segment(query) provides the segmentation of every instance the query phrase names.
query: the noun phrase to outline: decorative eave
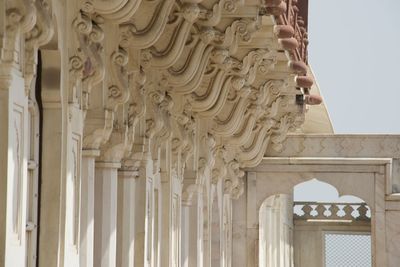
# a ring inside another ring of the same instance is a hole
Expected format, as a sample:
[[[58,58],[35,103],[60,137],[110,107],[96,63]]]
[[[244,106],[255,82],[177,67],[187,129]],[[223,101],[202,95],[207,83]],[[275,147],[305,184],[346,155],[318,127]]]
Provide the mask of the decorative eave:
[[[165,168],[170,173],[183,179],[188,172],[196,173],[195,183],[201,185],[209,178],[214,183],[223,180],[226,193],[238,198],[243,189],[242,168],[255,166],[261,161],[267,147],[279,150],[288,132],[300,126],[304,120],[305,104],[316,104],[319,100],[306,94],[313,81],[307,75],[307,1],[266,0],[262,2],[250,0],[158,1],[118,0],[109,5],[102,1],[94,0],[82,3],[68,2],[66,18],[66,30],[59,36],[67,48],[62,51],[69,60],[65,77],[69,107],[71,112],[70,120],[82,111],[83,125],[83,149],[100,151],[99,161],[122,163],[122,168],[130,169],[130,162],[151,158],[155,169]],[[163,157],[159,158],[160,148],[169,150]],[[36,43],[40,45],[50,38],[43,38]],[[38,6],[40,12],[44,7]]]

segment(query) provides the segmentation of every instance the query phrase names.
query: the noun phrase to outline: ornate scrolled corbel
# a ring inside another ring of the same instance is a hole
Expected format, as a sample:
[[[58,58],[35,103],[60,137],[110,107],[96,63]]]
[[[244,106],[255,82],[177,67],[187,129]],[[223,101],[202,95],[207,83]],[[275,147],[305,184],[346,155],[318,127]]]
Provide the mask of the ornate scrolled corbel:
[[[1,51],[0,55],[1,69],[0,71],[3,77],[7,77],[10,73],[11,69],[21,62],[22,62],[22,58],[16,58],[23,53],[15,53],[23,48],[17,46],[20,44],[17,40],[19,34],[23,35],[25,33],[31,30],[34,26],[36,22],[36,16],[37,14],[34,1],[30,0],[7,0],[1,5],[4,5],[1,16],[4,18],[5,26],[0,33],[0,39],[2,43]]]
[[[40,46],[45,44],[50,41],[53,35],[54,31],[54,26],[51,20],[51,11],[49,5],[43,1],[35,1],[35,5],[36,11],[37,16],[36,23],[32,30],[28,31],[25,35],[25,49],[24,66],[25,89],[27,94],[31,87],[35,76],[36,76],[37,56],[37,51]]]
[[[249,103],[243,116],[242,122],[238,130],[231,136],[227,136],[224,140],[229,144],[240,146],[244,145],[248,141],[250,137],[252,132],[254,131],[257,120],[259,118],[269,110],[268,104],[271,94],[274,94],[274,92],[271,88],[271,79],[265,83],[261,85],[258,89],[252,87],[249,97],[248,96]]]
[[[182,191],[182,197],[181,195],[182,200],[182,204],[187,206],[191,206],[194,194],[198,193],[200,189],[199,190],[199,185],[195,184],[190,184],[186,186],[184,186],[184,188]]]
[[[261,63],[266,59],[270,59],[273,54],[269,50],[263,49],[256,49],[258,50],[253,50],[248,53],[241,61],[237,61],[233,66],[231,72],[237,75],[246,77],[246,80],[248,84],[252,84],[254,80],[253,76],[255,76],[258,69]]]
[[[171,36],[168,43],[164,48],[160,50],[153,47],[147,49],[142,52],[142,62],[143,66],[150,67],[158,69],[165,69],[171,66],[176,63],[183,51],[186,42],[193,24],[196,20],[199,14],[200,10],[196,4],[192,4],[186,3],[177,14],[181,16],[181,18],[178,18],[179,22],[175,29],[175,32]]]
[[[200,8],[200,12],[198,21],[195,23],[202,26],[211,27],[218,25],[222,17],[222,12],[226,4],[226,0],[219,0],[218,3],[214,4],[211,11],[205,8],[201,7]]]
[[[225,80],[225,83],[221,90],[213,91],[207,91],[207,97],[201,96],[202,101],[199,103],[192,103],[195,105],[207,103],[202,108],[201,116],[208,116],[210,117],[215,116],[222,112],[229,95],[238,95],[242,97],[231,97],[235,103],[227,107],[228,111],[223,112],[229,114],[226,118],[230,121],[229,126],[226,119],[217,118],[215,122],[225,126],[219,127],[217,124],[214,128],[218,133],[226,132],[226,135],[231,135],[236,131],[240,118],[244,115],[246,106],[246,97],[250,88],[244,85],[250,85],[254,82],[259,65],[263,59],[270,57],[268,51],[259,49],[250,52],[240,61],[229,57],[230,65],[230,70],[227,72],[231,75]],[[228,79],[232,79],[231,83]],[[221,92],[218,95],[217,92]],[[234,78],[229,78],[233,76]]]
[[[227,137],[228,136],[232,136],[238,129],[243,118],[248,104],[248,100],[247,98],[250,93],[250,87],[243,87],[239,92],[235,92],[236,96],[229,102],[232,102],[232,105],[229,105],[230,109],[223,117],[219,113],[214,119],[214,126],[212,130],[218,135]],[[227,107],[223,109],[228,109]]]
[[[200,112],[199,115],[204,116],[208,116],[203,112],[213,107],[221,96],[225,99],[229,91],[230,86],[232,81],[232,77],[230,76],[227,77],[227,72],[231,69],[233,60],[229,56],[228,50],[224,49],[217,49],[213,51],[209,68],[212,70],[203,77],[208,83],[205,92],[199,88],[200,90],[192,92],[188,97],[188,100],[192,107],[193,111]],[[220,105],[217,105],[217,109]]]
[[[251,108],[247,110],[242,121],[242,123],[239,127],[239,129],[236,133],[231,136],[224,138],[224,141],[228,144],[239,146],[243,145],[248,141],[255,126],[257,120],[258,114],[256,114],[261,112],[261,108],[258,109],[254,108],[255,109]]]
[[[200,141],[198,145],[199,152],[198,155],[199,158],[197,167],[198,179],[197,183],[203,185],[205,180],[207,176],[206,174],[210,172],[215,164],[216,156],[217,152],[216,145],[216,141],[213,135],[209,133],[206,133],[200,137]]]
[[[99,161],[104,162],[120,163],[123,158],[129,153],[132,143],[129,143],[128,133],[129,133],[127,125],[121,125],[114,125],[110,138],[101,146],[101,151]]]
[[[172,130],[171,129],[171,111],[173,104],[172,98],[164,92],[160,90],[153,90],[155,89],[149,91],[147,99],[146,108],[146,127],[145,134],[146,138],[150,141],[150,153],[153,157],[153,161],[157,157],[159,148],[171,137]]]
[[[255,158],[260,150],[264,151],[267,146],[269,142],[270,131],[274,124],[274,120],[269,119],[268,120],[259,122],[255,128],[251,138],[245,145],[241,146],[237,156],[239,161],[242,162]]]
[[[81,86],[80,88],[80,83],[83,77],[84,63],[83,59],[84,55],[82,51],[78,49],[77,53],[69,59],[69,72],[70,76],[69,78],[70,84],[70,88],[68,96],[68,102],[72,104],[77,104],[80,99],[79,98],[80,93]]]
[[[213,39],[215,35],[213,30],[208,28],[201,31],[195,38],[197,39],[194,47],[185,61],[182,68],[177,69],[171,66],[166,72],[166,77],[168,81],[169,86],[173,87],[173,92],[176,93],[185,94],[189,93],[193,90],[193,86],[185,86],[191,82],[196,75],[197,72],[204,73],[206,67],[212,52],[213,46],[208,45]]]
[[[240,42],[250,42],[252,34],[258,30],[260,26],[260,22],[258,19],[254,20],[250,19],[239,19],[241,20],[236,20],[229,26],[225,30],[223,34],[217,35],[215,40],[214,45],[219,48],[225,48],[229,49],[229,54],[232,55],[236,53]]]
[[[216,75],[210,82],[205,93],[201,95],[197,95],[196,91],[192,93],[189,99],[190,104],[192,105],[193,111],[199,112],[199,116],[205,117],[209,117],[214,115],[218,113],[222,107],[227,97],[232,86],[239,86],[241,85],[240,81],[235,81],[231,75],[227,77],[223,70],[219,70]]]
[[[129,128],[134,128],[138,122],[140,118],[144,116],[146,110],[145,99],[145,87],[146,77],[145,72],[141,71],[136,74],[131,74],[129,78],[130,98],[128,102],[129,107],[128,108],[128,124]]]
[[[184,132],[185,144],[181,151],[182,155],[182,159],[184,166],[188,162],[189,158],[193,155],[195,147],[194,141],[195,129],[195,122],[194,117],[190,116],[188,121],[184,126]]]
[[[235,188],[234,186],[231,191],[230,195],[232,199],[239,199],[239,198],[244,192],[244,183],[243,179],[239,179],[238,183]]]
[[[173,168],[175,168],[177,173],[183,178],[184,169],[185,169],[188,158],[192,155],[194,148],[194,134],[195,122],[193,118],[190,113],[186,108],[181,114],[171,114],[172,133],[171,142],[172,162]]]
[[[93,0],[86,0],[83,4],[83,8],[86,12],[91,13],[96,13],[100,15],[105,19],[110,21],[116,24],[122,23],[128,21],[135,14],[141,3],[141,0],[119,0],[115,1]]]
[[[184,79],[180,80],[178,75],[174,75],[174,79],[180,83],[184,85],[180,86],[173,86],[172,92],[178,94],[189,94],[198,89],[201,83],[205,73],[209,59],[213,49],[215,49],[211,46],[208,46],[200,58],[200,64],[197,60],[196,66],[197,70],[193,72],[193,75],[187,83],[186,81],[189,79]],[[182,83],[186,82],[185,84]]]
[[[243,167],[248,167],[248,168],[257,166],[262,160],[262,159],[267,148],[270,142],[271,137],[269,133],[267,133],[264,137],[261,143],[259,148],[255,150],[254,149],[252,154],[248,153],[246,159],[243,158]],[[262,135],[259,136],[262,137]]]
[[[160,108],[159,106],[164,99],[165,95],[166,94],[158,90],[151,90],[148,94],[147,101],[148,101],[147,105],[147,109],[146,116],[147,114],[146,123],[146,131],[145,131],[147,139],[152,139],[158,131],[160,131],[163,126],[163,123],[161,119],[161,113]]]
[[[276,128],[273,129],[272,132],[271,140],[272,144],[272,148],[277,151],[281,151],[281,150],[283,146],[282,144],[284,140],[285,140],[290,128],[291,128],[293,123],[294,123],[294,119],[295,115],[293,113],[289,113],[289,114],[284,115],[280,120]]]
[[[223,9],[224,13],[229,13],[231,14],[236,12],[240,6],[244,5],[244,0],[224,0],[223,3]]]
[[[224,193],[227,194],[232,194],[235,188],[239,188],[240,184],[241,184],[241,180],[244,175],[244,171],[240,169],[240,165],[238,161],[236,160],[232,160],[226,165],[227,172],[226,176],[224,180]]]
[[[215,149],[214,151],[215,163],[212,169],[211,174],[211,181],[213,184],[217,184],[220,180],[224,179],[227,174],[227,166],[226,162],[227,154],[228,152],[226,148],[220,145],[218,145]]]
[[[106,109],[102,113],[102,117],[97,118],[95,114],[93,120],[86,121],[85,124],[83,144],[82,148],[88,149],[92,149],[97,150],[104,143],[110,138],[111,133],[113,129],[114,116],[114,112]]]
[[[124,118],[125,122],[124,123],[128,128],[128,143],[132,145],[135,141],[136,127],[140,120],[145,114],[145,97],[144,84],[146,80],[145,74],[141,71],[129,74],[129,78],[128,83],[130,92],[130,96],[128,102],[124,104],[123,109],[124,109],[123,113],[126,113],[126,118]],[[130,151],[127,153],[130,154]]]
[[[211,55],[205,54],[201,59],[198,70],[196,71],[194,76],[189,83],[183,86],[173,88],[173,93],[184,94],[188,94],[189,103],[197,100],[203,101],[205,97],[195,93],[196,90],[199,89],[204,80],[210,81],[209,87],[216,87],[220,86],[223,81],[224,76],[229,68],[230,61],[228,58],[228,50],[216,50],[212,49]],[[207,91],[209,93],[214,92],[212,89]],[[200,102],[199,105],[203,105]]]
[[[122,34],[121,37],[121,46],[125,48],[130,47],[134,47],[138,49],[145,49],[150,47],[159,39],[163,32],[168,21],[171,10],[174,5],[175,0],[165,0],[160,2],[155,9],[151,18],[146,26],[142,28],[138,28],[134,23],[130,22],[125,23],[120,26]],[[137,14],[142,14],[140,8]],[[140,15],[138,15],[133,17],[133,21],[136,17]]]
[[[100,26],[92,20],[90,16],[82,11],[81,10],[73,22],[73,26],[76,32],[79,43],[79,47],[77,49],[77,59],[81,60],[83,68],[81,76],[80,74],[82,85],[82,95],[81,108],[85,111],[89,108],[88,105],[91,90],[104,79],[105,73],[105,66],[102,58],[103,54],[103,47],[101,42],[104,38],[104,33]]]
[[[111,73],[108,88],[108,94],[107,92],[108,99],[107,104],[107,108],[111,110],[115,110],[118,105],[123,104],[128,101],[130,93],[128,89],[128,76],[124,67],[128,62],[128,53],[121,48],[119,48],[111,54],[108,66]]]

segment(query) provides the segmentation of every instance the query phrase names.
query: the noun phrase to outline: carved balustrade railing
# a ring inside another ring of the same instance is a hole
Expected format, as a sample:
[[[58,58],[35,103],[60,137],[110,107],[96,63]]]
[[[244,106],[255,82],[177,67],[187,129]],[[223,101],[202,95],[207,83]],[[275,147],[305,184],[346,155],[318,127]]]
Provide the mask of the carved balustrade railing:
[[[370,222],[371,218],[370,209],[366,203],[334,203],[312,202],[294,202],[294,220],[321,221],[340,221],[357,222],[359,221]]]
[[[276,15],[277,23],[280,25],[287,25],[292,27],[294,34],[294,38],[298,41],[298,46],[291,54],[294,60],[301,61],[307,64],[308,62],[307,46],[308,46],[307,20],[308,10],[308,0],[282,0],[280,4],[283,12],[280,14],[278,8]]]
[[[316,95],[310,95],[310,89],[313,84],[313,78],[307,75],[308,69],[308,54],[307,50],[308,44],[308,34],[307,30],[308,20],[308,0],[264,0],[264,9],[261,10],[266,14],[273,15],[277,24],[274,29],[276,35],[280,44],[286,51],[290,59],[289,66],[297,75],[296,79],[297,89],[303,88],[304,97],[300,97],[300,93],[297,102],[300,104],[305,103],[311,105],[321,104],[322,98]]]

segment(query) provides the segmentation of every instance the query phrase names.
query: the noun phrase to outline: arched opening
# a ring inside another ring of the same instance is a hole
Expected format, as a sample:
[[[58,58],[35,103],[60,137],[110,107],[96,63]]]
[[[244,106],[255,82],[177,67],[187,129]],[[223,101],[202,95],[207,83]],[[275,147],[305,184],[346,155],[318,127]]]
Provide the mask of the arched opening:
[[[371,210],[364,200],[354,195],[340,195],[338,190],[330,184],[314,179],[294,185],[292,194],[276,194],[268,196],[262,203],[259,210],[259,267],[300,267],[304,266],[308,267],[359,266],[371,266],[372,262],[371,241]]]
[[[372,262],[371,241],[371,210],[365,201],[357,196],[353,195],[340,195],[340,192],[333,185],[314,179],[295,185],[293,194],[294,198],[294,254],[296,266],[324,266],[328,267],[339,266],[371,266]],[[305,242],[311,249],[305,250],[304,247]]]

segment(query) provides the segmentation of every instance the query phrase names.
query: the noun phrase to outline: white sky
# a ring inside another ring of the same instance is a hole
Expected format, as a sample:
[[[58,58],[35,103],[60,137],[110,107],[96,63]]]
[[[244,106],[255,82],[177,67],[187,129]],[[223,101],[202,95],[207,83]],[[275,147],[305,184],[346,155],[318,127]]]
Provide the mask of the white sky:
[[[400,85],[399,81],[400,73],[400,0],[309,0],[309,61],[313,69],[325,99],[333,124],[336,133],[395,133],[400,134]]]

